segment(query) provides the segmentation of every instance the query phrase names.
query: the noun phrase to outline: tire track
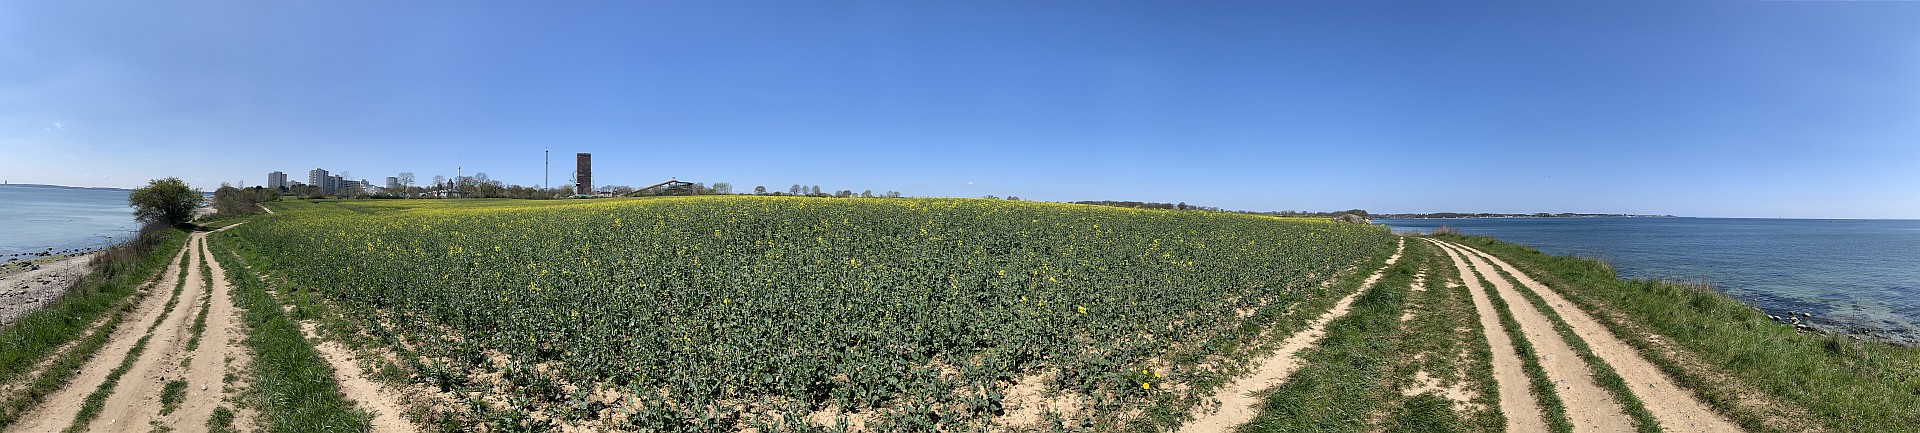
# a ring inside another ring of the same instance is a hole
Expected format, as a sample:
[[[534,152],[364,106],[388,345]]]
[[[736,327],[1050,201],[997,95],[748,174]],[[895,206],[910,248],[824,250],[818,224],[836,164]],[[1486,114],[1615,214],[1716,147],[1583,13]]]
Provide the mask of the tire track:
[[[1538,363],[1553,383],[1559,397],[1568,409],[1566,415],[1576,431],[1596,431],[1611,432],[1636,430],[1632,420],[1606,389],[1601,387],[1584,360],[1554,329],[1554,322],[1520,294],[1512,284],[1493,271],[1493,267],[1462,246],[1442,241],[1460,254],[1491,283],[1496,294],[1505,301],[1523,333],[1539,355]]]
[[[1708,432],[1741,431],[1731,420],[1708,407],[1690,391],[1681,387],[1622,340],[1613,334],[1590,315],[1572,304],[1549,287],[1533,279],[1499,258],[1467,246],[1455,244],[1455,246],[1504,271],[1529,290],[1544,299],[1577,335],[1588,344],[1592,352],[1627,381],[1630,391],[1641,400],[1666,431],[1687,432]]]
[[[1522,364],[1502,324],[1485,288],[1480,284],[1479,280],[1459,254],[1442,243],[1431,239],[1424,239],[1442,248],[1451,259],[1463,282],[1469,290],[1481,325],[1492,352],[1492,365],[1499,398],[1500,411],[1504,414],[1507,432],[1542,432],[1548,430],[1538,402],[1529,389],[1529,380],[1522,368]]]
[[[162,387],[170,380],[182,376],[182,370],[179,366],[195,307],[181,308],[176,307],[154,329],[149,345],[109,394],[99,416],[89,424],[94,430],[103,429],[120,431],[139,428],[147,428],[150,423],[156,421],[161,408],[160,395]],[[196,306],[207,289],[198,266],[204,258],[197,253],[204,248],[205,233],[194,233],[189,240],[190,261],[186,273],[188,281],[178,299],[195,301],[186,304]]]
[[[1326,334],[1325,328],[1332,321],[1346,315],[1355,299],[1383,276],[1385,271],[1399,260],[1405,248],[1405,238],[1400,238],[1395,251],[1380,268],[1367,277],[1358,289],[1342,298],[1328,311],[1310,322],[1307,327],[1282,341],[1280,348],[1270,355],[1257,361],[1253,375],[1233,382],[1215,392],[1213,397],[1222,403],[1218,409],[1183,425],[1178,431],[1182,433],[1217,432],[1230,430],[1253,419],[1258,412],[1257,407],[1262,400],[1252,394],[1281,384],[1300,366],[1299,353],[1316,345]]]
[[[148,293],[130,315],[130,319],[122,321],[109,335],[108,342],[83,363],[78,373],[64,386],[47,397],[41,404],[27,412],[9,431],[36,432],[58,431],[66,428],[76,419],[88,396],[103,383],[142,337],[147,335],[146,328],[159,318],[164,306],[170,298],[170,294]],[[145,290],[167,290],[163,283],[176,281],[181,272],[192,272],[179,266],[179,256],[175,255],[169,262],[167,270],[160,279],[148,284]],[[191,249],[194,241],[191,237],[179,254],[187,254]]]
[[[206,325],[202,332],[200,344],[186,355],[191,361],[181,378],[187,382],[186,395],[178,411],[161,418],[161,424],[178,430],[192,430],[204,428],[206,420],[231,396],[223,382],[225,374],[243,364],[246,352],[237,346],[241,337],[238,314],[230,296],[231,287],[221,266],[211,259],[211,253],[204,242],[198,245],[197,253],[207,266],[213,284],[210,288]],[[229,366],[228,359],[235,361]]]

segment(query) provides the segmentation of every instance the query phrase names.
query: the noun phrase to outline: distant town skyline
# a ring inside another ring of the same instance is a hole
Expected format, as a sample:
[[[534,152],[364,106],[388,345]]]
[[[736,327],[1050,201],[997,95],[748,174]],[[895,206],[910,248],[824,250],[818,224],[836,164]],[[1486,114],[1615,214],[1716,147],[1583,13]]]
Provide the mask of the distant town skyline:
[[[209,191],[224,182],[259,186],[275,170],[299,182],[316,166],[374,182],[409,171],[420,179],[481,173],[510,184],[555,186],[574,176],[572,154],[592,153],[597,184],[647,185],[670,179],[784,190],[791,184],[947,197],[1012,196],[1046,201],[1121,200],[1176,202],[1250,211],[1365,209],[1377,212],[1608,213],[1752,217],[1920,218],[1920,36],[1920,2],[1337,3],[969,2],[499,4],[381,3],[155,3],[112,1],[0,4],[0,50],[12,61],[0,71],[0,181],[127,188],[172,175]]]

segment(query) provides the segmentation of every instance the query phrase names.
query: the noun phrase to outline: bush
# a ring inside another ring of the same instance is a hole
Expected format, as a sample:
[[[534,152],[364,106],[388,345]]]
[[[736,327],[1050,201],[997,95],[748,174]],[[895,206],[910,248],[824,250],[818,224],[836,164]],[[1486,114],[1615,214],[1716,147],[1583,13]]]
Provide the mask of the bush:
[[[173,177],[151,180],[147,186],[135,190],[129,195],[128,202],[135,210],[136,218],[142,221],[162,223],[177,226],[183,225],[192,219],[194,211],[205,201],[200,191],[192,189],[180,179]]]

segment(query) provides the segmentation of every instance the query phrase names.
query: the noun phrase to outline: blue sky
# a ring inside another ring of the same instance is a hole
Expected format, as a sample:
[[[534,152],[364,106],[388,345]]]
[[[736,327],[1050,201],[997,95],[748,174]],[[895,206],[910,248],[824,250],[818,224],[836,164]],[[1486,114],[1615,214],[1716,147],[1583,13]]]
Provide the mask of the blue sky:
[[[299,178],[315,166],[376,181],[405,170],[425,179],[463,169],[520,185],[542,183],[541,151],[554,152],[554,183],[568,177],[573,152],[593,152],[597,184],[648,184],[668,178],[783,190],[792,183],[923,196],[1016,195],[1027,199],[1176,201],[1246,210],[1363,208],[1379,212],[1604,212],[1759,217],[1920,218],[1920,24],[1920,3],[1906,2],[975,2],[233,2],[8,2],[0,7],[0,179],[18,183],[129,187],[170,175],[209,189],[223,182],[260,184],[275,169]]]

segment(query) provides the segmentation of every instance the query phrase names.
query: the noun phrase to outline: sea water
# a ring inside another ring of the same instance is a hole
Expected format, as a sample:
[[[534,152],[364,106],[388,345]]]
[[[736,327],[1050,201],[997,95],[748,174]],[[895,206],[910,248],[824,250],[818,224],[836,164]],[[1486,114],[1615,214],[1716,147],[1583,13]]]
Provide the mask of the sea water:
[[[26,254],[98,249],[111,245],[136,233],[140,225],[134,218],[133,211],[127,201],[130,190],[80,188],[34,185],[0,185],[0,262]]]
[[[1881,339],[1909,344],[1920,343],[1920,220],[1836,220],[1685,218],[1470,218],[1466,219],[1380,219],[1375,222],[1403,231],[1428,232],[1441,225],[1456,227],[1462,234],[1490,236],[1501,240],[1529,245],[1546,253],[1596,258],[1607,261],[1624,277],[1706,282],[1719,290],[1776,316],[1798,311],[1814,314],[1811,325],[1823,330],[1868,334]]]

